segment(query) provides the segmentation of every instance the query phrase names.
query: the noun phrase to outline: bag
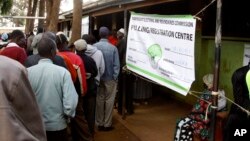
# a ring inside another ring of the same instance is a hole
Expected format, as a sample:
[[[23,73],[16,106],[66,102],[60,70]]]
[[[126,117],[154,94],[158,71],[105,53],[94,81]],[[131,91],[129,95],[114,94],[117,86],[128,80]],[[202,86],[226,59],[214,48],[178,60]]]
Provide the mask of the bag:
[[[225,97],[224,99],[225,95],[225,91],[223,90],[218,90],[219,93],[218,98],[218,109],[217,110],[219,111],[224,109],[225,107],[226,109],[227,101]]]
[[[175,134],[174,141],[181,141],[183,140],[188,141],[192,141],[193,139],[193,129],[191,127],[192,123],[193,125],[193,120],[187,117],[180,119],[176,124],[176,130]]]

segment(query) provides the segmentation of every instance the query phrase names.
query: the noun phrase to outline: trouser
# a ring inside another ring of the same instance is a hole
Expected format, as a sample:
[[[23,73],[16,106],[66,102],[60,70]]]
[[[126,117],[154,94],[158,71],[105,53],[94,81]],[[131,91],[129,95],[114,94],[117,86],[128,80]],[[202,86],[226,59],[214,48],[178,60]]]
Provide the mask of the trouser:
[[[115,98],[116,94],[117,82],[113,80],[109,80],[111,81],[100,81],[100,86],[98,90],[96,102],[96,124],[99,126],[109,127],[112,126],[112,115],[114,103]]]
[[[86,119],[88,123],[89,130],[93,137],[95,129],[95,119],[96,103],[96,91],[95,89],[95,93],[91,93],[92,95],[84,97],[83,100],[83,107]]]
[[[57,131],[46,131],[47,141],[68,141],[68,137],[67,128],[65,128],[65,129]]]
[[[79,97],[78,102],[76,109],[76,113],[75,117],[71,119],[71,133],[73,140],[74,141],[92,141],[93,139],[91,134],[90,134],[87,122],[85,118],[84,111],[82,105],[83,105],[83,101],[82,97]]]
[[[240,114],[242,115],[234,114],[229,114],[228,118],[227,119],[226,125],[224,127],[224,131],[223,140],[226,141],[249,141],[250,137],[250,117],[247,117],[247,115]],[[244,131],[244,135],[243,133]]]
[[[132,114],[134,109],[133,104],[133,97],[135,86],[135,82],[134,77],[135,76],[124,73],[121,73],[119,79],[118,83],[119,81],[118,87],[119,85],[118,93],[117,98],[118,96],[118,113],[122,114],[123,105],[124,100],[125,102],[125,107],[127,111],[128,114]]]

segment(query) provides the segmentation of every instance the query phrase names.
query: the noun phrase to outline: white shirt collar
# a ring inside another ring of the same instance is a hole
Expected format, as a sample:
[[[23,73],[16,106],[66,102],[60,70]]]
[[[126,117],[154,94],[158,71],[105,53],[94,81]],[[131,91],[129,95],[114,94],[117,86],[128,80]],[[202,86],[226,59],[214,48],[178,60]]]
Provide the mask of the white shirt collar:
[[[6,47],[6,48],[9,47],[19,47],[16,43],[13,42],[9,43]]]

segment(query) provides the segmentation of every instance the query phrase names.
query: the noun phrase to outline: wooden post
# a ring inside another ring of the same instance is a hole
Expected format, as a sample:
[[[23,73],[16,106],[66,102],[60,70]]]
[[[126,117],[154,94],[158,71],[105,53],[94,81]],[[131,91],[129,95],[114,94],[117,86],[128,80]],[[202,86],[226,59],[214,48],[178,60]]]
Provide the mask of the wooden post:
[[[220,62],[221,44],[221,12],[222,2],[221,0],[217,0],[217,4],[216,19],[216,25],[215,42],[215,61],[214,70],[213,93],[218,93],[219,76],[220,66]],[[212,108],[211,126],[210,131],[211,135],[210,137],[210,141],[214,141],[215,137],[215,129],[216,120],[217,108],[214,107],[217,107],[218,103],[217,104],[218,95],[212,95],[212,104],[211,108]]]
[[[122,119],[125,119],[126,117],[126,91],[127,93],[126,87],[127,83],[126,85],[126,76],[127,78],[126,74],[127,75],[125,71],[123,75],[121,75],[122,77],[123,82],[122,83],[123,87],[122,85],[122,98],[123,96],[122,103]],[[126,32],[127,24],[127,9],[125,9],[124,12],[124,29]],[[123,70],[120,70],[120,73],[123,73]]]

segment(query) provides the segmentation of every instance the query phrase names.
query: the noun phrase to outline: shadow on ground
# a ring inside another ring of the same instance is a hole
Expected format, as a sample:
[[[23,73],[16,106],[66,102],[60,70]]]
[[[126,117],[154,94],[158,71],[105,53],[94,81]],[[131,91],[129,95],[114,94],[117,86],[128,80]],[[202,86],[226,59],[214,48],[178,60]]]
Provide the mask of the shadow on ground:
[[[173,141],[177,119],[183,117],[189,113],[191,109],[191,106],[184,103],[168,97],[165,97],[164,95],[155,96],[149,100],[148,104],[136,105],[135,106],[134,114],[128,116],[124,119],[118,114],[116,109],[114,110],[113,115],[113,124],[115,128],[114,130],[107,132],[97,132],[95,136],[95,141]]]
[[[113,122],[114,130],[106,132],[102,131],[96,131],[95,136],[95,141],[141,141],[138,137],[129,130],[120,122],[115,118],[113,118]]]

